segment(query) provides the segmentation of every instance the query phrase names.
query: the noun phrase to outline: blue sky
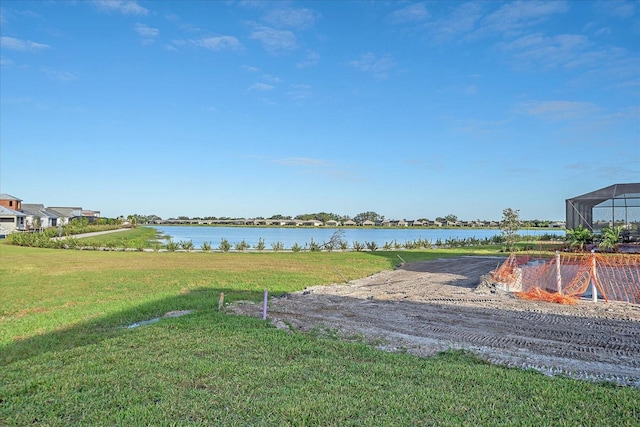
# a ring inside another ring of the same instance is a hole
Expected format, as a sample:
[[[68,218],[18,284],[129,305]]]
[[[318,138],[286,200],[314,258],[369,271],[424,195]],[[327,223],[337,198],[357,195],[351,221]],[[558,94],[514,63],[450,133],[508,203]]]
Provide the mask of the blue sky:
[[[103,216],[155,214],[165,218],[180,216],[251,217],[326,212],[352,216],[369,210],[393,219],[433,218],[453,214],[462,219],[500,219],[504,208],[520,209],[521,219],[564,219],[564,200],[615,183],[640,182],[640,1],[463,2],[341,1],[295,2],[224,1],[1,1],[0,143],[0,190],[32,203],[100,210]]]

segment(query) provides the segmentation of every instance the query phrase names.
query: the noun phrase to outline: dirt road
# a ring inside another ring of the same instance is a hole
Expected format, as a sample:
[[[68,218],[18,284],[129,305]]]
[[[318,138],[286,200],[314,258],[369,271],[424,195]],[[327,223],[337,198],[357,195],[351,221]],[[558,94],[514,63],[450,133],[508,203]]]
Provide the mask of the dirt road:
[[[338,332],[342,337],[364,339],[387,351],[405,351],[420,356],[428,356],[447,349],[466,349],[493,363],[538,370],[547,374],[561,374],[588,380],[603,380],[640,387],[640,306],[626,303],[580,301],[576,306],[520,300],[511,294],[483,286],[478,287],[481,276],[496,268],[502,259],[488,257],[462,257],[407,264],[394,271],[383,272],[342,285],[318,286],[269,300],[268,317],[276,327],[306,331],[318,327]],[[240,303],[229,308],[232,313],[258,316],[262,314],[262,304]]]

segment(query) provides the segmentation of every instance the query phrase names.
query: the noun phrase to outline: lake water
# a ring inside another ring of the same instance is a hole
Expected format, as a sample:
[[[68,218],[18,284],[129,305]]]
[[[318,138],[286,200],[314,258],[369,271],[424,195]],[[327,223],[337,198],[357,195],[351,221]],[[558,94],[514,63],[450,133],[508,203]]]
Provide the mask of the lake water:
[[[403,244],[407,241],[421,240],[428,240],[434,243],[439,239],[443,242],[448,239],[456,239],[460,240],[470,238],[485,239],[501,234],[499,229],[431,229],[407,227],[403,228],[334,228],[328,227],[306,228],[297,228],[253,227],[249,226],[235,227],[213,226],[152,226],[162,234],[168,236],[175,242],[192,241],[195,248],[200,248],[204,242],[210,243],[213,248],[217,248],[222,239],[226,239],[231,245],[244,241],[252,247],[256,246],[260,239],[264,240],[266,249],[271,249],[273,244],[280,242],[287,250],[297,243],[302,248],[312,240],[317,243],[328,242],[336,231],[340,230],[344,233],[342,239],[352,247],[354,242],[375,242],[380,248],[387,242],[397,242]],[[557,235],[560,239],[566,235],[564,230],[521,230],[518,234],[531,236],[547,234]]]

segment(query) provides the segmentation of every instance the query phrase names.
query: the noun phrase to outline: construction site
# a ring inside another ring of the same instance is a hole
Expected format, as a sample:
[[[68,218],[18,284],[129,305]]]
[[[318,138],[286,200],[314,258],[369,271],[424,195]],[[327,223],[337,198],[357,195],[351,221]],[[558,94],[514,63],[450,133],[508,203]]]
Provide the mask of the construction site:
[[[582,252],[514,253],[507,257],[460,257],[402,264],[398,268],[346,283],[311,287],[302,291],[273,298],[268,302],[268,320],[277,327],[291,332],[316,330],[339,335],[344,339],[359,340],[373,344],[384,351],[401,351],[424,357],[450,349],[467,350],[492,363],[513,367],[537,370],[546,375],[563,375],[580,379],[640,387],[640,255],[633,253],[599,253],[587,250]],[[608,215],[609,224],[621,223],[627,231],[624,244],[635,245],[640,215],[640,183],[607,188],[608,196],[590,194],[587,198],[567,200],[567,223],[575,227],[579,224],[592,230]],[[231,313],[255,316],[263,315],[264,304],[245,302],[228,307]]]

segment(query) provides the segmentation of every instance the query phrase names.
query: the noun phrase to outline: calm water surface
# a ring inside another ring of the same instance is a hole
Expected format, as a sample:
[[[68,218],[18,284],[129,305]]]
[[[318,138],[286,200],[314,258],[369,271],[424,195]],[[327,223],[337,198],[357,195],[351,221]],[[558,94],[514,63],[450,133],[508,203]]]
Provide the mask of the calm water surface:
[[[397,242],[403,244],[407,241],[412,241],[420,239],[428,240],[434,243],[438,240],[475,238],[479,239],[490,238],[501,233],[499,229],[445,229],[403,228],[332,228],[328,227],[310,228],[280,228],[243,226],[239,227],[209,226],[153,226],[158,232],[171,238],[174,242],[191,241],[197,249],[205,242],[210,243],[213,248],[217,248],[221,240],[225,239],[232,245],[244,241],[252,247],[256,246],[260,239],[264,240],[266,249],[271,249],[271,245],[280,242],[287,250],[297,243],[302,248],[312,240],[317,243],[328,242],[337,231],[344,232],[342,239],[348,243],[351,248],[354,242],[363,243],[368,242],[375,242],[380,248],[387,242],[393,243]],[[550,230],[520,230],[519,235],[533,235],[553,234],[564,238],[565,230]]]

